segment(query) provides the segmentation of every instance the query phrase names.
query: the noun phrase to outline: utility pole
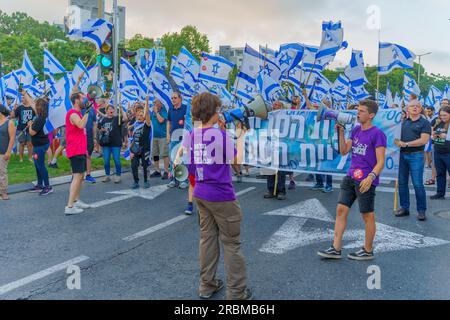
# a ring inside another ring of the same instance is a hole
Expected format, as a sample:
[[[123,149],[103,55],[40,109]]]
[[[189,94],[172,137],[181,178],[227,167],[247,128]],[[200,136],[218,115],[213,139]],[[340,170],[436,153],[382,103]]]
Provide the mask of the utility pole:
[[[102,67],[101,63],[98,63],[98,73],[97,78],[98,80],[97,85],[101,88],[103,89],[103,78]],[[98,11],[97,18],[99,19],[103,19],[104,17],[104,10],[103,1],[105,0],[98,0]]]
[[[424,56],[432,54],[432,52],[428,52],[430,53],[420,54],[422,55],[417,55],[417,56],[419,59],[418,78],[418,85],[420,88],[421,72],[421,57]]]
[[[113,87],[114,93],[114,106],[117,107],[119,106],[118,99],[118,46],[119,42],[118,15],[118,5],[117,0],[114,0],[113,7],[113,41],[114,47],[113,45],[114,67]]]

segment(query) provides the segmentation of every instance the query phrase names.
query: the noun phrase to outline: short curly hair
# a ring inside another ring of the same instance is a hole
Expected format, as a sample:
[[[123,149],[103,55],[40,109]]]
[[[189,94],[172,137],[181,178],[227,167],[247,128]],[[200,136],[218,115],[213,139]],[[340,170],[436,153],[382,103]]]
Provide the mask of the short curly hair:
[[[217,96],[207,92],[195,96],[192,100],[191,105],[192,106],[191,110],[193,119],[197,121],[201,121],[205,125],[216,113],[218,109],[222,106],[221,100]]]

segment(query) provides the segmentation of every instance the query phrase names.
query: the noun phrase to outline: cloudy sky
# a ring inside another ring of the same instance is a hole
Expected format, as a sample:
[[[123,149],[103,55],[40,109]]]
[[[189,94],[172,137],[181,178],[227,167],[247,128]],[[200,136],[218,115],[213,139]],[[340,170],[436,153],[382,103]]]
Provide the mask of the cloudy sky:
[[[364,51],[366,64],[377,64],[378,31],[373,29],[375,21],[380,20],[382,25],[381,40],[401,44],[418,54],[433,51],[432,55],[423,58],[422,63],[428,72],[439,73],[450,76],[450,14],[450,1],[434,0],[361,0],[357,1],[351,0],[271,0],[191,0],[187,1],[175,0],[150,1],[146,0],[119,0],[119,4],[127,7],[127,25],[126,36],[130,37],[137,33],[156,38],[167,32],[178,31],[187,24],[196,25],[200,32],[207,34],[213,51],[221,44],[229,44],[233,46],[243,46],[247,43],[252,46],[265,45],[275,49],[282,43],[297,42],[316,45],[320,44],[321,24],[323,20],[341,20],[344,26],[345,36],[351,47],[338,55],[337,61],[348,64],[352,48]],[[0,0],[0,9],[6,12],[23,11],[37,19],[61,23],[66,11],[68,0]],[[112,9],[112,0],[106,0],[106,10]]]

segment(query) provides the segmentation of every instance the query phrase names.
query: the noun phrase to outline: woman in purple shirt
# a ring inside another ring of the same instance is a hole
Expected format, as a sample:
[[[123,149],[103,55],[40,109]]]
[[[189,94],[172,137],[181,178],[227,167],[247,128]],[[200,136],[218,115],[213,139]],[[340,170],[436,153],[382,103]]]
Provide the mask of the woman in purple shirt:
[[[208,299],[223,288],[223,281],[215,278],[220,254],[219,238],[223,244],[225,269],[227,273],[227,299],[236,300],[248,300],[252,298],[252,292],[247,287],[246,270],[245,261],[241,251],[240,228],[242,217],[242,212],[234,191],[232,182],[231,165],[236,162],[236,151],[232,140],[227,136],[226,132],[216,127],[219,120],[218,112],[221,106],[221,100],[216,96],[209,93],[202,93],[192,99],[192,116],[195,123],[189,142],[185,142],[189,149],[190,158],[188,162],[191,173],[195,173],[196,181],[194,192],[194,199],[198,207],[201,236],[200,237],[200,277],[199,298]],[[196,125],[201,122],[201,127]]]

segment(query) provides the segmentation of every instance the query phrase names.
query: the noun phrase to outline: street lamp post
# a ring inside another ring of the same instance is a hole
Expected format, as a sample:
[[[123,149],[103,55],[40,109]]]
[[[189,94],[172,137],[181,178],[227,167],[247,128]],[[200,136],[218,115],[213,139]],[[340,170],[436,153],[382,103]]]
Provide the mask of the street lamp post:
[[[418,85],[420,88],[421,72],[421,57],[424,56],[432,54],[432,52],[429,52],[424,54],[418,55],[416,56],[419,58],[419,62],[418,77]]]

